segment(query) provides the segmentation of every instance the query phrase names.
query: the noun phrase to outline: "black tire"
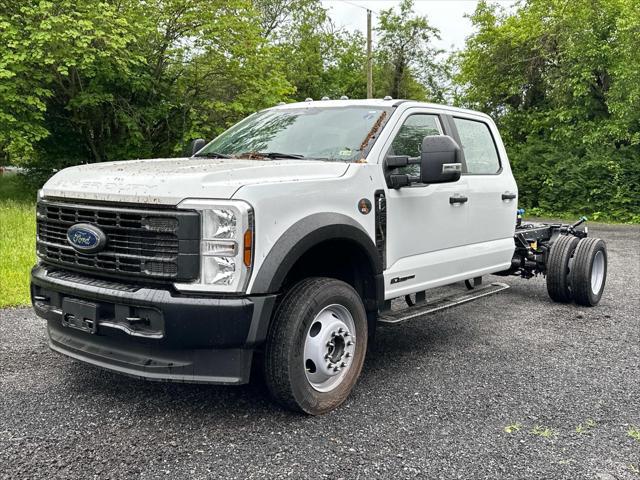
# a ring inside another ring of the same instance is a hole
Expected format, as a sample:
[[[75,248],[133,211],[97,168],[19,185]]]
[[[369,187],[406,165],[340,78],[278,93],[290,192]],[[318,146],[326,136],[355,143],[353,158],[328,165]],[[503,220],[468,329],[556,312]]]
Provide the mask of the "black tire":
[[[606,245],[603,240],[596,238],[583,238],[579,243],[574,256],[571,275],[571,280],[575,302],[580,305],[589,306],[594,306],[598,304],[600,300],[605,287],[607,271],[607,256]]]
[[[347,283],[329,278],[310,278],[301,281],[288,291],[278,308],[268,334],[265,352],[265,381],[272,396],[282,405],[292,410],[317,415],[331,411],[343,403],[351,392],[361,372],[367,348],[367,316],[361,299],[357,292]],[[349,366],[340,382],[330,391],[322,392],[315,389],[307,378],[304,356],[304,344],[312,324],[317,314],[330,305],[339,305],[347,309],[351,315],[355,326],[355,349]]]
[[[569,263],[577,247],[579,240],[577,237],[560,235],[552,245],[547,264],[547,290],[550,298],[556,302],[567,303],[573,299],[573,294],[570,279]]]

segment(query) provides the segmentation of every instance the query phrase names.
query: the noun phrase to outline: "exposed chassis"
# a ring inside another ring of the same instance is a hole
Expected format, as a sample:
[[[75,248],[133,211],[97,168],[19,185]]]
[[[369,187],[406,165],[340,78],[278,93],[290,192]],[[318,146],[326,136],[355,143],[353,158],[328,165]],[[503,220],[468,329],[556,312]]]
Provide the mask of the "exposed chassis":
[[[587,219],[583,217],[573,224],[523,223],[519,214],[514,237],[515,249],[511,267],[505,271],[496,273],[499,275],[513,275],[525,278],[530,278],[540,274],[546,275],[549,255],[552,245],[561,235],[574,236],[580,239],[588,237],[588,230],[586,226],[579,228]]]

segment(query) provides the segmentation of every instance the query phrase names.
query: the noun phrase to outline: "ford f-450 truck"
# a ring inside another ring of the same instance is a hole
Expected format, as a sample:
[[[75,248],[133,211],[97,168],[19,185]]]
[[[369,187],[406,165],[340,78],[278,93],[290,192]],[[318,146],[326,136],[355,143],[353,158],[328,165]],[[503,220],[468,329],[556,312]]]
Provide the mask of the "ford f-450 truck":
[[[224,384],[245,384],[258,359],[271,394],[284,406],[312,414],[322,414],[342,404],[356,383],[378,322],[394,324],[494,293],[509,286],[501,282],[481,282],[485,275],[545,276],[552,300],[592,306],[599,302],[606,281],[607,253],[603,240],[588,238],[582,219],[574,225],[522,223],[517,210],[518,192],[506,152],[494,122],[482,113],[437,105],[389,99],[309,101],[277,106],[253,114],[209,142],[193,141],[189,157],[86,164],[59,171],[40,189],[37,207],[37,263],[32,272],[31,296],[36,313],[46,319],[50,348],[71,358],[121,373],[154,380]],[[460,283],[460,293],[435,298],[433,288]]]

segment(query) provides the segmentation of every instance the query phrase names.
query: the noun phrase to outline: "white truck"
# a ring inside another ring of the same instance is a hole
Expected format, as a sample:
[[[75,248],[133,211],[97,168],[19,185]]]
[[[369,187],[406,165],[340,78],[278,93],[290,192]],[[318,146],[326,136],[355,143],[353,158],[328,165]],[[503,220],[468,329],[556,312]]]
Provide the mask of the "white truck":
[[[47,320],[50,348],[62,354],[107,369],[152,380],[236,384],[248,382],[253,362],[260,360],[269,391],[284,407],[319,415],[341,405],[355,385],[378,322],[397,323],[496,292],[508,286],[500,282],[482,284],[483,275],[546,276],[551,299],[593,306],[600,300],[606,279],[607,255],[603,240],[588,238],[582,220],[573,225],[521,223],[517,209],[517,187],[498,131],[492,119],[481,113],[444,106],[384,98],[380,100],[327,100],[282,105],[255,113],[205,145],[204,140],[193,141],[189,157],[87,164],[59,171],[40,189],[37,207],[37,263],[32,272],[31,297],[36,313]],[[431,298],[432,288],[466,281],[468,290],[442,298]]]

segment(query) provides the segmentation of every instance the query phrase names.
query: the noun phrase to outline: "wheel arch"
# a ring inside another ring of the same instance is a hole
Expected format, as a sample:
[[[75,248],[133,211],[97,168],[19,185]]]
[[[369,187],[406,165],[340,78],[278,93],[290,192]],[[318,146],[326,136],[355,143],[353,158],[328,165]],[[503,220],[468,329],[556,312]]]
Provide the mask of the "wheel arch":
[[[251,294],[271,294],[281,292],[294,273],[297,266],[314,252],[325,253],[329,247],[346,248],[348,253],[359,255],[352,260],[367,263],[358,267],[367,270],[371,276],[372,285],[366,288],[364,294],[366,311],[377,310],[380,302],[384,302],[384,285],[382,273],[383,269],[381,257],[372,239],[362,226],[348,216],[335,213],[317,213],[298,221],[283,233],[273,246],[262,263],[257,273],[251,289]]]

